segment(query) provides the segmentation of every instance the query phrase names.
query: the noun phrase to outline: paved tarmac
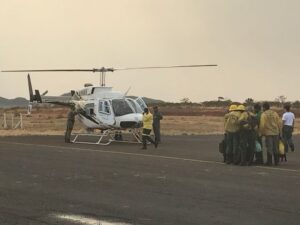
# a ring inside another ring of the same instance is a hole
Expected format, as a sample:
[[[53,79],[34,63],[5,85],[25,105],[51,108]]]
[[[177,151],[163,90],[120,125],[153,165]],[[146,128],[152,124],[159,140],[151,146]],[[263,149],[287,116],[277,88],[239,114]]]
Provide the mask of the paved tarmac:
[[[163,142],[156,150],[152,145],[146,150],[141,150],[139,145],[114,143],[108,146],[101,146],[82,144],[64,144],[62,136],[28,136],[24,137],[0,137],[0,225],[13,224],[27,225],[70,224],[105,225],[113,224],[160,225],[274,225],[300,225],[300,150],[289,154],[287,163],[282,163],[277,167],[242,167],[223,164],[218,149],[218,144],[222,136],[191,136],[163,137]],[[296,147],[300,145],[300,137],[295,137]]]

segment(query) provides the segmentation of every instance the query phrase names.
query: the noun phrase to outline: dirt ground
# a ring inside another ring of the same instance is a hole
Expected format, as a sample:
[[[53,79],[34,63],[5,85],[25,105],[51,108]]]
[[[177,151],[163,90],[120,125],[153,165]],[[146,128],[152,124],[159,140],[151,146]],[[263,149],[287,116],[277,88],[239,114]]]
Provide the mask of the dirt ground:
[[[26,115],[26,109],[20,109],[0,110],[0,136],[23,135],[59,135],[64,133],[66,122],[66,117],[68,110],[67,108],[58,108],[45,107],[41,108],[34,108],[30,117]],[[196,109],[193,109],[193,115],[184,115],[187,113],[183,113],[186,109],[177,113],[180,115],[167,115],[170,113],[164,112],[164,118],[161,122],[161,133],[167,135],[197,135],[220,134],[224,133],[223,124],[223,118],[224,110],[223,108],[215,109],[217,108],[199,108],[197,113]],[[84,132],[85,128],[78,122],[76,122],[74,128],[74,132]],[[16,125],[20,119],[20,113],[22,114],[23,124],[23,128],[11,129],[11,127]],[[6,114],[8,130],[3,128],[3,113]],[[295,134],[300,134],[300,124],[296,118]]]

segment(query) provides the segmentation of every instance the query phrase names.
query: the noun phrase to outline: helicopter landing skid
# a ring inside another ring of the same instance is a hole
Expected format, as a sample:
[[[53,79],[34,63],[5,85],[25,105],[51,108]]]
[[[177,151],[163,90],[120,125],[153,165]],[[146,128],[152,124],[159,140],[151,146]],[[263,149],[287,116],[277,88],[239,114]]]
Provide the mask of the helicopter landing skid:
[[[122,136],[122,134],[120,139],[120,137],[115,135],[114,131],[110,133],[111,140],[112,142],[129,143],[138,144],[142,143],[141,134],[139,129],[129,129],[131,130],[127,130],[127,134],[132,135],[133,139],[134,140],[128,141],[130,140],[123,140]]]
[[[115,136],[115,131],[113,130],[107,130],[103,131],[103,133],[96,134],[94,133],[74,133],[75,137],[74,138],[71,142],[73,143],[80,144],[85,144],[104,145],[108,145],[112,143],[112,142],[129,143],[135,143],[140,144],[141,142],[140,132],[138,130],[134,129],[133,130],[129,130],[128,133],[132,135],[134,140],[130,141],[128,140],[124,140],[116,139]],[[80,137],[97,137],[97,141],[79,141]]]

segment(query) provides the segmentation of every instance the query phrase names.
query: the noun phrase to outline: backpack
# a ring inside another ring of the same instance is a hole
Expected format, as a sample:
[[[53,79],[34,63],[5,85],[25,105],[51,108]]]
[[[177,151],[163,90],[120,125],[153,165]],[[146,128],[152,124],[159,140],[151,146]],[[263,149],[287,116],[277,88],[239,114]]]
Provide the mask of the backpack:
[[[255,143],[255,152],[258,153],[262,152],[262,147],[260,143],[256,140]]]
[[[238,121],[239,117],[235,114],[231,113],[230,112],[226,121],[226,125],[227,124],[230,126],[235,126],[237,125],[238,127]]]
[[[243,129],[253,130],[257,127],[258,127],[259,122],[257,116],[254,115],[249,113],[250,112],[247,112],[248,116],[246,120],[241,121],[241,123],[240,124]]]

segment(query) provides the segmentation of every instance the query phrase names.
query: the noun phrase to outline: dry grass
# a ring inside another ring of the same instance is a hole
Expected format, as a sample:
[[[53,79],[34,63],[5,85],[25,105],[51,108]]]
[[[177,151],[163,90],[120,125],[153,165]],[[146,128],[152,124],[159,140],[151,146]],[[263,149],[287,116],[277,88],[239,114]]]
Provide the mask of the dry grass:
[[[66,117],[68,110],[67,108],[42,108],[38,109],[34,109],[31,117],[23,116],[23,120],[24,128],[13,130],[0,128],[0,136],[29,135],[60,135],[64,134],[66,123]],[[180,135],[184,134],[189,135],[194,135],[221,134],[224,132],[223,125],[223,116],[207,116],[203,115],[201,116],[164,116],[164,118],[161,122],[161,130],[162,134],[175,135]],[[12,114],[16,115],[20,113],[26,114],[26,111],[21,109],[16,109],[12,110],[6,110],[8,125],[11,126],[11,121],[10,119]],[[82,132],[85,128],[78,122],[76,122],[74,128],[74,132]],[[300,134],[300,126],[299,119],[296,119],[295,134]],[[0,110],[0,125],[1,127],[3,110]],[[15,122],[17,122],[17,118],[15,118]]]
[[[223,118],[221,117],[205,116],[165,116],[163,120],[161,122],[161,129],[163,134],[176,135],[185,134],[189,135],[196,134],[219,134],[223,133]]]

